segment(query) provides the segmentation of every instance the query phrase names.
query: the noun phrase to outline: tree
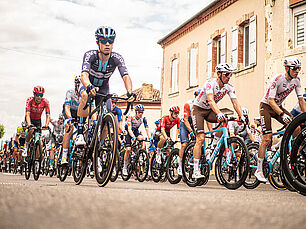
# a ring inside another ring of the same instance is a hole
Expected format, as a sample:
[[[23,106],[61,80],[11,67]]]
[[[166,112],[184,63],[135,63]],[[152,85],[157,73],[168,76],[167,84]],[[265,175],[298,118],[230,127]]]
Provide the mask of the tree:
[[[4,125],[2,124],[0,124],[0,139],[4,136],[5,132]]]

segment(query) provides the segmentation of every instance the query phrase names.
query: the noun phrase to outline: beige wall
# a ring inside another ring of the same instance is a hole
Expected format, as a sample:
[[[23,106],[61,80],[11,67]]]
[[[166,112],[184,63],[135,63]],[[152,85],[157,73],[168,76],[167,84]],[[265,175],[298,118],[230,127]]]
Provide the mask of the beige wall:
[[[188,49],[194,42],[199,44],[198,86],[202,87],[207,78],[207,42],[215,30],[224,28],[227,33],[226,50],[226,61],[231,63],[231,57],[232,27],[236,25],[236,21],[244,14],[253,12],[257,17],[257,62],[256,66],[249,69],[243,70],[232,76],[230,83],[235,87],[237,96],[241,105],[249,109],[251,118],[259,115],[259,104],[270,80],[275,74],[285,72],[282,65],[284,57],[295,55],[299,57],[303,64],[300,74],[303,89],[306,86],[304,76],[304,69],[306,66],[306,46],[300,48],[296,48],[292,45],[294,40],[293,21],[293,11],[289,6],[289,0],[277,0],[272,8],[268,3],[270,1],[254,0],[239,0],[229,7],[220,12],[198,27],[164,48],[164,55],[163,78],[161,87],[162,93],[162,113],[167,115],[169,106],[173,104],[179,105],[182,110],[186,101],[193,98],[193,92],[195,88],[189,90],[188,75]],[[169,95],[169,91],[171,79],[171,59],[174,54],[179,55],[178,59],[179,65],[179,82],[178,84],[179,90],[178,94]],[[295,105],[297,101],[294,91],[285,101],[284,105],[289,111]],[[228,97],[226,97],[217,105],[221,108],[228,108],[233,110],[232,106]]]

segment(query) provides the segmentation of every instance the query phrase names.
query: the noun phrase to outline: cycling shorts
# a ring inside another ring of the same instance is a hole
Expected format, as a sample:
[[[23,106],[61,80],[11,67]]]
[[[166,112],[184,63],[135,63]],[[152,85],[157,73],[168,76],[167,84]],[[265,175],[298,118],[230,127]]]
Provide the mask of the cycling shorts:
[[[261,124],[263,132],[263,135],[267,134],[272,133],[271,118],[273,118],[277,120],[279,122],[283,124],[285,124],[285,123],[282,119],[282,117],[277,114],[271,107],[270,105],[264,103],[260,103],[260,112]],[[293,116],[285,109],[281,106],[280,107],[280,108],[283,112],[291,117]]]
[[[126,141],[125,146],[127,147],[131,147],[131,141],[132,137],[130,136],[129,131],[126,136]],[[140,135],[141,135],[141,134],[138,129],[134,129],[136,130],[133,130],[133,132],[136,138]]]
[[[180,127],[179,131],[180,135],[180,139],[181,143],[187,143],[189,138],[189,133],[190,133],[187,128],[183,120],[181,120],[180,123]],[[193,126],[191,126],[193,130],[194,132]]]
[[[204,120],[205,120],[211,123],[218,123],[216,113],[211,109],[204,109],[199,107],[195,105],[193,105],[192,110],[192,119],[194,128],[197,134],[202,133],[204,133]]]

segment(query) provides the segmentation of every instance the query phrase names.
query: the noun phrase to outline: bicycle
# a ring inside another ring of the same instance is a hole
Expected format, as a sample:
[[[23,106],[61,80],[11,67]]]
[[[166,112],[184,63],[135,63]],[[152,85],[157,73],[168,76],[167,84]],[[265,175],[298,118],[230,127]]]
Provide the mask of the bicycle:
[[[161,151],[160,155],[158,155],[155,149],[153,142],[151,142],[151,146],[154,148],[154,152],[151,159],[151,175],[152,179],[154,182],[158,182],[167,178],[170,181],[174,180],[172,171],[173,167],[177,166],[176,170],[178,166],[178,163],[176,166],[173,162],[171,168],[168,164],[170,163],[169,160],[171,154],[174,149],[175,151],[176,152],[172,155],[178,155],[178,151],[180,151],[176,148],[174,148],[174,145],[180,141],[174,141],[170,140],[166,142]],[[168,151],[171,150],[170,154],[166,151]],[[169,172],[166,171],[169,170]],[[177,170],[176,172],[177,175]]]
[[[79,185],[85,177],[88,159],[93,158],[94,171],[96,180],[99,187],[103,187],[108,183],[114,164],[117,149],[118,139],[118,130],[117,121],[113,114],[107,112],[107,100],[113,98],[128,100],[128,98],[120,98],[111,94],[104,95],[104,94],[97,93],[98,96],[101,96],[101,101],[92,112],[90,105],[94,99],[92,95],[89,95],[86,105],[83,109],[85,110],[89,105],[88,125],[88,129],[84,131],[85,140],[86,144],[83,146],[78,146],[74,152],[73,159],[73,166],[72,173],[76,184]],[[96,124],[92,124],[92,115],[98,112]],[[126,115],[131,105],[128,101],[128,105],[124,114]],[[88,133],[92,131],[92,135]]]
[[[122,132],[119,136],[120,139],[121,137],[121,141],[122,139],[120,146],[119,143],[121,142],[118,142],[119,147],[117,152],[116,154],[116,158],[112,174],[111,175],[111,179],[110,177],[111,182],[115,182],[117,179],[119,175],[119,171],[121,171],[121,161],[123,161],[125,150],[125,134]]]
[[[142,149],[142,144],[147,140],[140,140],[136,139],[134,143],[131,146],[132,149],[129,156],[130,162],[127,167],[128,174],[127,176],[123,175],[122,168],[123,170],[124,158],[124,154],[120,161],[121,169],[121,174],[122,178],[124,181],[128,181],[133,173],[134,172],[138,181],[143,182],[146,178],[148,174],[149,164],[149,159],[146,150]]]
[[[34,127],[30,126],[29,128],[34,128],[33,136],[32,137],[29,143],[26,160],[25,167],[25,178],[28,180],[30,177],[31,169],[32,169],[34,180],[38,180],[39,178],[41,168],[42,154],[41,136],[41,132],[42,128]],[[50,131],[49,126],[47,129]]]
[[[215,166],[216,175],[221,182],[220,183],[229,189],[236,189],[240,187],[245,181],[249,168],[249,154],[246,146],[243,140],[239,137],[229,137],[227,125],[228,121],[235,121],[239,122],[239,120],[232,118],[228,119],[226,118],[224,122],[219,124],[218,126],[211,131],[203,133],[206,135],[213,134],[211,133],[222,131],[222,135],[215,148],[209,158],[207,160],[206,149],[206,140],[201,148],[201,155],[199,165],[200,170],[204,177],[205,178],[197,179],[192,178],[194,162],[193,161],[193,150],[195,143],[193,142],[187,146],[182,160],[183,168],[183,176],[186,181],[187,185],[191,187],[199,186],[203,185],[207,183],[209,179],[210,171],[215,160],[217,158]]]
[[[284,176],[285,182],[288,182],[289,187],[293,187],[296,191],[303,195],[306,195],[306,172],[305,168],[306,150],[306,112],[304,112],[295,117],[288,126],[285,131],[281,144],[280,154],[281,166]],[[301,130],[294,139],[291,144],[291,150],[290,145],[291,139],[294,133],[299,127]]]

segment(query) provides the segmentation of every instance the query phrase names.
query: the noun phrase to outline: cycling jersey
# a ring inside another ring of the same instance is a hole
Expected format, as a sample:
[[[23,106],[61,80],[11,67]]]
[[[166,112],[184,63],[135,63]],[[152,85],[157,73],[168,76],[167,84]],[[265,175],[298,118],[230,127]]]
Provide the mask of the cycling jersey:
[[[178,118],[174,119],[171,123],[169,115],[167,115],[162,117],[159,125],[157,128],[159,130],[161,130],[162,127],[165,128],[165,132],[170,132],[170,130],[171,130],[173,126],[177,125],[178,130],[180,127],[180,119]]]
[[[110,88],[108,83],[109,79],[117,67],[122,77],[125,75],[128,75],[128,73],[123,57],[119,54],[115,52],[111,52],[109,60],[103,65],[98,55],[98,50],[91,50],[87,52],[86,52],[83,59],[82,72],[87,72],[89,75],[89,79],[92,85],[96,86],[97,87],[106,89]]]
[[[17,130],[17,134],[16,135],[20,137],[18,138],[25,138],[26,136],[26,130],[24,130],[22,126],[20,127],[18,127]]]
[[[283,102],[290,93],[295,89],[297,97],[303,97],[303,94],[299,77],[293,79],[289,81],[286,78],[285,74],[279,74],[275,76],[274,76],[270,83],[268,88],[265,93],[265,94],[261,101],[262,102],[269,105],[269,98],[274,98],[277,105],[281,106]]]
[[[246,144],[250,143],[251,141],[249,135],[251,132],[250,127],[248,125],[244,128],[244,126],[244,125],[239,123],[235,121],[229,121],[228,124],[228,128],[230,132],[236,134],[234,135],[238,135],[243,138]],[[244,129],[243,131],[243,127]]]
[[[235,91],[233,86],[229,84],[224,84],[224,85],[220,90],[218,82],[216,78],[212,78],[207,80],[204,84],[204,88],[201,93],[197,96],[193,104],[203,109],[209,109],[211,108],[208,102],[207,95],[211,94],[214,95],[214,100],[217,104],[227,93],[229,95],[231,99],[236,99]]]
[[[38,104],[35,103],[35,101],[34,97],[29,97],[26,102],[26,112],[30,112],[30,118],[34,120],[42,119],[41,118],[41,116],[44,109],[45,109],[46,114],[50,114],[50,109],[48,100],[44,98],[42,98],[41,102]]]
[[[81,101],[81,96],[78,96],[75,90],[76,89],[71,89],[66,92],[66,96],[64,105],[68,105],[70,106],[70,110],[77,111],[78,109],[78,107]]]
[[[59,135],[59,134],[63,134],[64,132],[64,127],[63,123],[62,125],[59,124],[57,120],[55,120],[51,119],[50,121],[54,128],[53,130],[54,134]]]
[[[192,124],[191,111],[194,101],[192,100],[188,101],[184,106],[184,114],[181,120],[184,121],[184,119],[187,119],[189,122],[192,127]]]
[[[122,121],[122,110],[118,107],[116,105],[112,111],[113,114],[118,117],[118,120],[119,122]]]
[[[132,127],[132,131],[138,130],[138,128],[142,125],[140,124],[144,124],[144,127],[147,128],[148,128],[147,121],[148,120],[144,117],[137,119],[135,114],[135,116],[134,117],[130,116],[128,118],[127,124],[125,125],[125,129],[128,130],[128,126],[131,126]]]

